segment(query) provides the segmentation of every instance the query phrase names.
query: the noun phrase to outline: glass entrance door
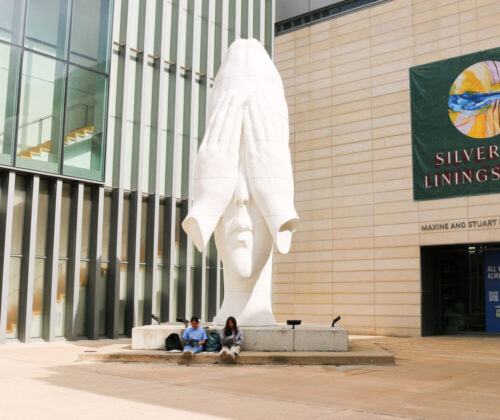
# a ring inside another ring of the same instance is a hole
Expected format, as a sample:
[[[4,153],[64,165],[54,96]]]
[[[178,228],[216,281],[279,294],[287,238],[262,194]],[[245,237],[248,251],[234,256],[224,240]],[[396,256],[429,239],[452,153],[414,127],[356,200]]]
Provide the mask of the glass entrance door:
[[[470,333],[486,332],[485,298],[484,259],[483,252],[491,250],[500,249],[500,244],[470,244],[468,245],[430,246],[421,248],[422,304],[422,335]]]
[[[482,252],[482,247],[470,246],[461,248],[441,249],[438,268],[440,275],[440,295],[442,316],[441,321],[441,333],[476,332],[485,330],[484,291]]]

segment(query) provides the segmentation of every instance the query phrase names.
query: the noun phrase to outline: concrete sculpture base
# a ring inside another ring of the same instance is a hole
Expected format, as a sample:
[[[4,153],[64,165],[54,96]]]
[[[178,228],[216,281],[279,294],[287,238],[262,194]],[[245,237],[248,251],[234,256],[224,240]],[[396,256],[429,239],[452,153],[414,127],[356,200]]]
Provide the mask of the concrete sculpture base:
[[[243,351],[284,352],[344,352],[348,351],[348,332],[345,328],[338,326],[334,327],[318,324],[305,324],[298,326],[294,330],[288,325],[281,324],[276,326],[258,327],[241,327],[244,336]],[[172,333],[178,333],[181,337],[185,329],[184,325],[177,323],[165,323],[165,324],[137,327],[132,330],[132,350],[153,350],[165,348],[165,338]],[[207,332],[214,329],[205,325]]]

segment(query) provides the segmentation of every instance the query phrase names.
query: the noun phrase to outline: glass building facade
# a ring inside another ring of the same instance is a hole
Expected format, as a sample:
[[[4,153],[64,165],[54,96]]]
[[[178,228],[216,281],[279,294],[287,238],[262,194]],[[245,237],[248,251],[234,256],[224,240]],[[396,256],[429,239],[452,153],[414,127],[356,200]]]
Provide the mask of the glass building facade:
[[[198,253],[179,225],[190,205],[193,163],[204,132],[207,101],[224,52],[235,39],[252,37],[261,41],[272,57],[274,13],[274,0],[0,0],[0,157],[0,342],[10,340],[98,338],[130,335],[133,327],[151,323],[151,314],[157,314],[165,322],[197,314],[205,321],[211,320],[223,298],[223,271],[212,240],[205,253]]]
[[[35,171],[66,175],[99,181],[104,181],[104,153],[109,77],[112,0],[47,0],[0,0],[0,6],[5,12],[0,19],[1,91],[0,136],[1,164]]]

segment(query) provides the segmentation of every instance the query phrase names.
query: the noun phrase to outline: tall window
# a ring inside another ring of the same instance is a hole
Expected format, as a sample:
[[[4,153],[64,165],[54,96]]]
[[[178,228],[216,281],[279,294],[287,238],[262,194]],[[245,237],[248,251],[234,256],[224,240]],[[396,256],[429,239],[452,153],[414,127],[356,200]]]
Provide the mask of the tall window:
[[[112,0],[0,0],[0,95],[0,164],[99,181],[103,180],[106,131],[112,9]]]

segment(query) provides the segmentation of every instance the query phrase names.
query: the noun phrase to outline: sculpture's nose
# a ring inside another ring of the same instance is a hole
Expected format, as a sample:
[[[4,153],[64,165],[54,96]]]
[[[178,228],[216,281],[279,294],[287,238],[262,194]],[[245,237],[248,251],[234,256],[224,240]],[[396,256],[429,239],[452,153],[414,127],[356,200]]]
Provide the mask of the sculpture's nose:
[[[236,216],[236,229],[239,231],[252,231],[252,224],[250,216],[248,210],[249,198],[250,200],[249,194],[248,185],[244,177],[240,175],[237,186],[235,192]]]
[[[239,232],[252,231],[252,224],[248,209],[246,205],[242,205],[241,207],[237,209],[236,218],[236,230]]]

